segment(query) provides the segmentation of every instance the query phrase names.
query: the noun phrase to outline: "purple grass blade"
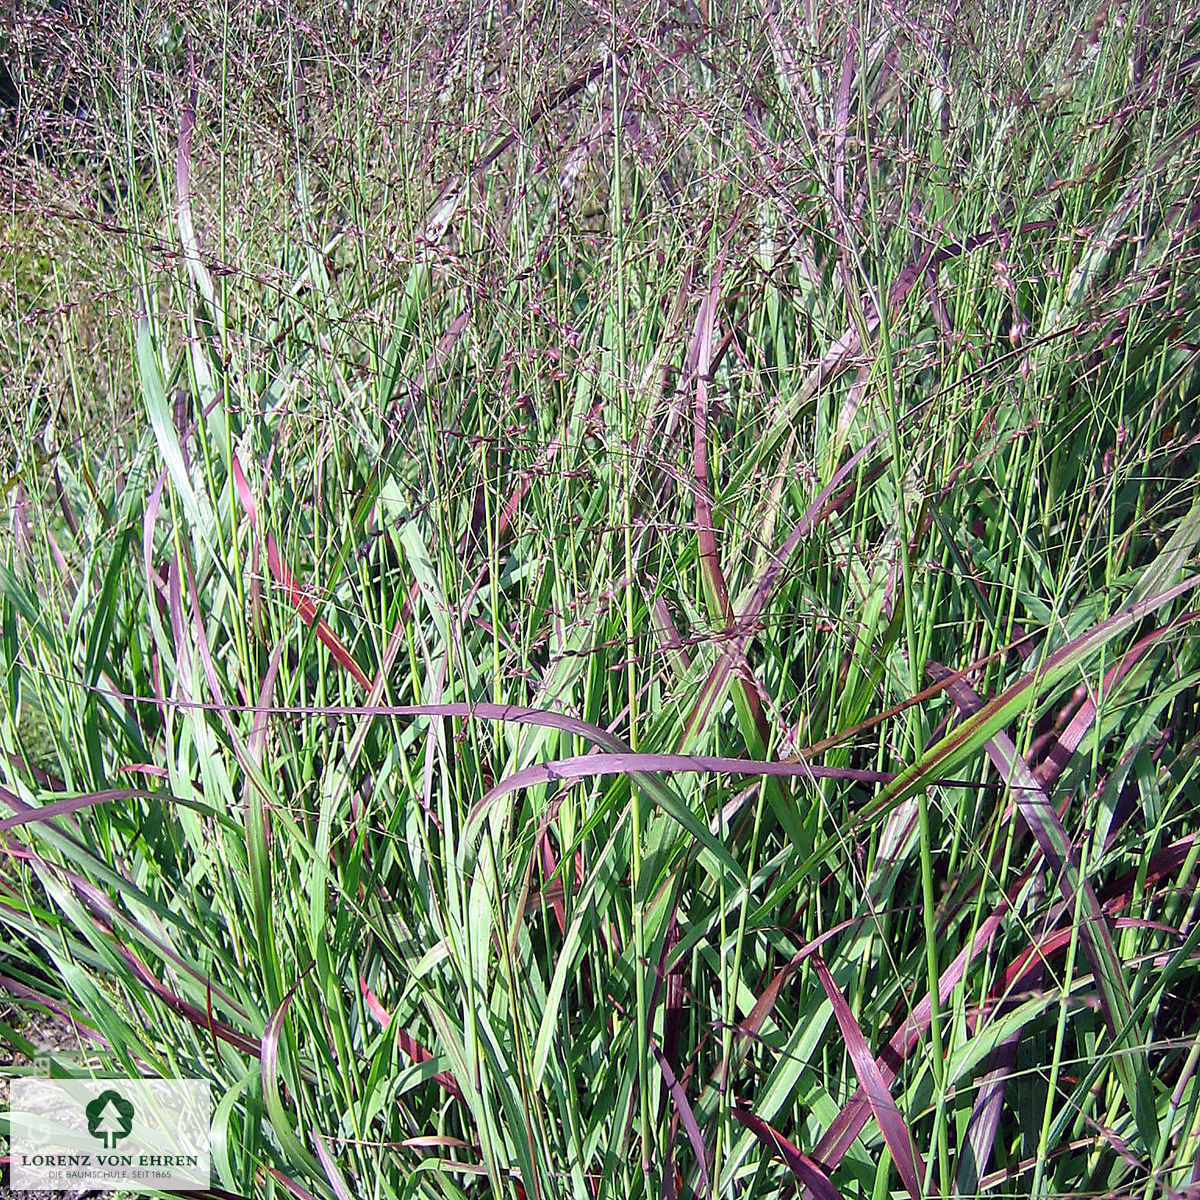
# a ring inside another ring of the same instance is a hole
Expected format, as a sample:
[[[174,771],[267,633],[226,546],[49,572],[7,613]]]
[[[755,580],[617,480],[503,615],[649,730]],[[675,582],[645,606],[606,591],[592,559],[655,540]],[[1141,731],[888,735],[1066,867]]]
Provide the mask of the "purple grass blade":
[[[1105,1025],[1120,1051],[1113,1060],[1126,1099],[1149,1146],[1156,1144],[1158,1127],[1146,1071],[1145,1048],[1136,1044],[1132,1002],[1106,916],[1088,878],[1081,873],[1077,853],[1050,800],[1007,733],[998,729],[985,744],[989,758],[1012,793],[1015,805],[1035,839],[1068,905],[1075,907],[1077,894],[1084,908],[1080,934],[1094,976]],[[948,684],[947,693],[966,717],[980,710],[984,703],[965,680],[959,679]],[[927,669],[935,675],[947,669],[931,662]]]
[[[107,1047],[108,1043],[102,1034],[74,1016],[64,1007],[55,1000],[16,980],[0,974],[0,991],[23,1001],[39,1005],[69,1024],[77,1034],[100,1046]]]
[[[696,319],[690,354],[694,354],[697,364],[694,409],[694,426],[692,472],[692,490],[696,516],[695,521],[701,561],[712,602],[727,623],[732,617],[732,611],[716,545],[711,498],[708,483],[707,446],[708,382],[711,365],[712,345],[716,311],[720,298],[720,281],[723,273],[726,251],[723,246]]]
[[[865,1089],[861,1085],[832,1123],[816,1147],[814,1157],[831,1169],[841,1162],[870,1119],[871,1109]],[[941,1004],[947,1003],[971,962],[986,949],[1011,908],[1012,898],[1028,877],[1027,872],[1010,893],[1002,899],[980,926],[970,946],[963,949],[941,976],[938,990]],[[889,1041],[877,1063],[880,1075],[889,1087],[904,1061],[919,1043],[930,1022],[931,1010],[930,996],[926,995]]]
[[[849,119],[851,90],[855,75],[855,63],[857,47],[857,32],[852,23],[847,30],[847,48],[843,61],[837,99],[837,108],[833,136],[833,154],[834,162],[833,177],[834,199],[838,209],[844,212],[845,208],[846,140]]]
[[[316,1129],[311,1131],[317,1156],[325,1173],[326,1177],[338,1200],[355,1200],[354,1193],[350,1190],[340,1169],[330,1153],[324,1139]]]
[[[533,765],[516,772],[497,783],[472,809],[466,827],[472,828],[489,806],[504,795],[526,788],[546,784],[630,773],[681,774],[716,773],[783,778],[824,779],[863,784],[887,784],[897,778],[896,773],[859,768],[833,767],[802,761],[772,761],[704,755],[658,754],[624,751],[620,752],[596,752]],[[980,785],[966,780],[941,780],[943,786],[976,787]]]
[[[720,287],[727,249],[726,245],[721,251],[696,321],[693,344],[697,366],[693,429],[692,484],[691,489],[695,513],[695,524],[704,584],[713,618],[720,620],[727,631],[733,625],[734,615],[720,561],[708,476],[708,388],[712,363],[712,343],[716,313],[721,294]],[[763,747],[770,743],[770,729],[763,709],[756,682],[744,657],[744,649],[738,648],[735,661],[741,669],[740,685]]]
[[[651,1047],[667,1087],[684,1127],[696,1158],[700,1180],[699,1195],[707,1194],[709,1184],[707,1164],[707,1151],[702,1134],[684,1088],[675,1076],[671,1066],[663,1052],[656,1043],[652,1041]]]
[[[1120,660],[1109,669],[1095,697],[1088,695],[1045,759],[1034,772],[1043,788],[1050,792],[1095,720],[1097,712],[1097,702],[1107,695],[1149,650],[1180,625],[1200,617],[1200,611],[1194,610],[1182,614],[1174,621],[1148,634],[1133,645]]]
[[[28,762],[18,754],[10,751],[5,751],[6,756],[12,765],[29,774],[43,789],[53,792],[62,792],[66,790],[66,783],[62,780],[37,765]]]
[[[665,990],[663,1032],[663,1050],[668,1062],[674,1065],[679,1061],[679,1048],[684,1022],[684,999],[685,993],[683,969],[685,960],[681,957],[672,967],[667,967],[667,962],[682,937],[678,919],[678,909],[679,893],[677,889],[673,909],[660,963],[660,972],[665,972]]]
[[[397,1024],[395,1028],[397,1043],[411,1061],[418,1064],[431,1061],[434,1056],[404,1029]],[[380,1026],[386,1029],[392,1020],[391,1014],[375,995],[363,977],[359,976],[360,990],[369,1011]],[[453,1074],[446,1072],[439,1072],[433,1076],[434,1081],[448,1093],[461,1102],[466,1102],[462,1090]]]
[[[266,1172],[298,1200],[319,1200],[314,1194],[293,1179],[277,1169],[268,1165],[264,1164],[261,1169]]]
[[[423,395],[429,376],[437,371],[448,358],[455,341],[470,321],[470,309],[459,314],[443,334],[427,361],[422,367],[407,397],[398,406],[394,401],[391,410],[385,418],[385,424],[391,436],[398,436],[400,428]]]
[[[814,955],[812,961],[819,979],[830,1001],[850,1057],[865,1093],[870,1107],[905,1186],[914,1200],[921,1200],[925,1173],[924,1164],[891,1094],[882,1073],[854,1015],[820,955]]]
[[[228,1010],[245,1019],[247,1015],[246,1010],[223,989],[213,987],[211,980],[185,959],[164,939],[156,933],[130,918],[108,895],[89,880],[63,866],[49,863],[33,852],[10,850],[9,854],[33,862],[39,869],[57,874],[70,886],[95,920],[110,930],[116,926],[136,928],[138,939],[149,944],[165,959],[173,963],[181,971],[205,986],[207,992],[218,997]],[[17,801],[19,811],[35,818],[43,810],[30,808]],[[162,793],[148,793],[155,799],[174,799]],[[4,789],[0,788],[0,799],[6,799]],[[88,853],[87,848],[77,843],[84,853]]]
[[[760,1143],[785,1162],[803,1188],[818,1200],[841,1200],[840,1194],[819,1162],[804,1153],[766,1122],[746,1109],[735,1106],[732,1111],[733,1117],[753,1133]]]
[[[64,520],[74,539],[78,541],[80,530],[80,526],[63,483],[58,466],[56,464],[52,472],[52,477],[54,481],[56,494]]]
[[[259,1045],[254,1039],[243,1034],[225,1022],[216,1019],[210,1014],[178,996],[163,984],[128,947],[115,940],[110,946],[124,961],[138,979],[174,1011],[200,1030],[224,1041],[244,1053],[257,1056],[259,1052]]]
[[[713,708],[724,694],[729,675],[748,644],[748,632],[763,610],[797,546],[812,532],[820,521],[843,506],[854,492],[851,487],[844,498],[835,494],[877,442],[877,438],[871,440],[845,463],[818,494],[768,564],[735,624],[736,634],[726,642],[719,660],[712,669],[686,721],[678,748],[684,749],[707,722]]]
[[[167,797],[162,793],[139,789],[105,789],[99,791],[67,797],[35,808],[27,806],[13,816],[0,820],[0,832],[5,832],[9,829],[28,824],[48,822],[56,817],[84,810],[100,804],[122,799],[138,799],[161,800]]]
[[[981,1081],[969,1120],[957,1169],[955,1187],[958,1196],[974,1196],[979,1194],[979,1183],[989,1164],[999,1127],[1008,1080],[1013,1076],[1023,1028],[1018,1028],[995,1048],[988,1059],[988,1070]]]
[[[674,652],[678,655],[683,672],[690,670],[691,658],[686,649],[671,616],[669,609],[663,597],[656,597],[651,604],[651,612],[656,626],[655,630],[665,648]]]
[[[303,590],[284,559],[272,534],[259,528],[260,522],[257,505],[236,454],[232,461],[233,477],[240,501],[256,538],[260,538],[267,552],[268,562],[273,576],[302,620],[311,628],[333,657],[368,694],[371,690],[371,682],[343,642],[323,618],[318,615],[315,603]]]
[[[206,680],[216,703],[216,711],[229,739],[235,757],[245,774],[247,779],[269,804],[274,800],[257,780],[254,756],[245,746],[231,718],[231,708],[223,702],[219,681],[205,631],[199,596],[190,562],[184,559],[191,603],[192,625]],[[256,721],[263,710],[261,704],[256,710]]]
[[[14,564],[20,574],[29,568],[33,560],[33,538],[29,520],[29,502],[23,485],[18,481],[13,488],[13,498],[10,510],[10,527],[13,539],[14,555]]]
[[[258,700],[259,709],[255,714],[252,728],[247,747],[251,757],[260,769],[262,765],[268,729],[269,710],[284,646],[282,639],[274,647],[269,658],[267,671],[260,690]]]

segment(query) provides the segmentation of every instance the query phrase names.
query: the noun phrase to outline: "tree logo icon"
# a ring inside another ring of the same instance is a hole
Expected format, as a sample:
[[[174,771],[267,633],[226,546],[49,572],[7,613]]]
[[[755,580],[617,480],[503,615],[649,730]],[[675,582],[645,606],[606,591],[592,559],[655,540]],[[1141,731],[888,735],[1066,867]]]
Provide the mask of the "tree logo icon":
[[[115,1090],[109,1088],[85,1106],[89,1134],[101,1141],[106,1149],[114,1149],[118,1141],[130,1134],[135,1111],[133,1104]]]

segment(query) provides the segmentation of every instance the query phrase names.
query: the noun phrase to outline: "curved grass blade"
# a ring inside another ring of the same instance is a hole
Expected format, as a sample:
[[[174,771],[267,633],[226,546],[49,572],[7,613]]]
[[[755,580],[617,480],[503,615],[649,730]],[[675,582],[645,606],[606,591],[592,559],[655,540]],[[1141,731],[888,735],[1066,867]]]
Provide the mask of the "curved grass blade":
[[[264,1102],[269,1120],[284,1150],[292,1162],[303,1164],[310,1173],[319,1178],[323,1173],[320,1164],[309,1152],[296,1135],[283,1103],[280,1087],[279,1068],[279,1044],[288,1009],[302,981],[302,975],[283,998],[269,1020],[260,1043],[259,1052]]]
[[[832,767],[804,762],[765,761],[753,759],[703,755],[663,754],[626,751],[592,753],[533,765],[516,772],[497,783],[473,808],[468,821],[469,829],[494,801],[517,790],[552,782],[561,782],[638,772],[678,774],[718,773],[790,778],[826,778],[849,782],[874,784],[891,782],[896,776],[892,773],[853,768]]]
[[[870,1119],[871,1109],[865,1088],[862,1084],[839,1113],[817,1145],[813,1156],[830,1168],[839,1164]],[[1012,898],[1023,888],[1029,875],[1027,871],[980,926],[970,945],[962,950],[941,975],[938,991],[941,1003],[946,1003],[972,961],[987,949],[1011,908]],[[894,1080],[904,1060],[918,1044],[930,1021],[931,1007],[930,997],[926,994],[889,1041],[876,1065],[886,1086]]]
[[[158,792],[136,789],[114,788],[64,797],[35,808],[27,806],[13,816],[0,820],[0,834],[18,826],[51,821],[55,817],[82,811],[112,801],[130,799],[146,799],[152,801],[170,800],[172,803],[191,808],[207,816],[211,816],[211,808],[197,801],[187,801]]]

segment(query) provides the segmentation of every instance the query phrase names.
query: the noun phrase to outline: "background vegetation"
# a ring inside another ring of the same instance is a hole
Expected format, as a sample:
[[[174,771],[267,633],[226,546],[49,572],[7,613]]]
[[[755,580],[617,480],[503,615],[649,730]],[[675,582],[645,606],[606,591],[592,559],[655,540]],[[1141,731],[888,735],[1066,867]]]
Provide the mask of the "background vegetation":
[[[74,1033],[52,1069],[197,1076],[213,1083],[215,1191],[239,1196],[454,1197],[1193,1195],[1200,1189],[1196,602],[1200,9],[1170,0],[1052,6],[947,0],[861,5],[502,3],[23,3],[4,29],[2,381],[6,525],[0,574],[1,985],[26,1014],[52,1015]],[[36,1049],[15,1017],[0,1029],[13,1051]]]

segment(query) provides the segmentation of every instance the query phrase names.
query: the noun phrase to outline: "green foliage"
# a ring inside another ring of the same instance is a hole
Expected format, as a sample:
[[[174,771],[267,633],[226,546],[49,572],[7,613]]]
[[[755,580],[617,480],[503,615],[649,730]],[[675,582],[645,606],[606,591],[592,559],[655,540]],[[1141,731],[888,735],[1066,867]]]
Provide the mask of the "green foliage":
[[[214,1085],[214,1185],[237,1195],[605,1197],[831,1195],[1185,1193],[1200,1149],[1197,869],[1197,304],[1196,13],[1162,9],[846,10],[539,8],[163,5],[121,9],[50,39],[29,64],[91,46],[85,103],[53,140],[23,140],[36,74],[21,73],[2,287],[17,319],[0,332],[11,447],[0,589],[0,984],[28,1009],[67,1014],[85,1048],[55,1069],[199,1076]]]

